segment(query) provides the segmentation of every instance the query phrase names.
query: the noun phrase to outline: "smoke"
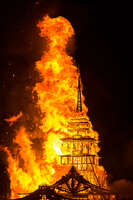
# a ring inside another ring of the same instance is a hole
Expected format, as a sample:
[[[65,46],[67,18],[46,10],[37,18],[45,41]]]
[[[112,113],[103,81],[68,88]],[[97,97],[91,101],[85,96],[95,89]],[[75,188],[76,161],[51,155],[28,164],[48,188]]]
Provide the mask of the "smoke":
[[[117,193],[119,194],[121,198],[129,198],[133,199],[133,182],[129,180],[124,179],[120,179],[120,180],[115,181],[111,186],[112,191]]]

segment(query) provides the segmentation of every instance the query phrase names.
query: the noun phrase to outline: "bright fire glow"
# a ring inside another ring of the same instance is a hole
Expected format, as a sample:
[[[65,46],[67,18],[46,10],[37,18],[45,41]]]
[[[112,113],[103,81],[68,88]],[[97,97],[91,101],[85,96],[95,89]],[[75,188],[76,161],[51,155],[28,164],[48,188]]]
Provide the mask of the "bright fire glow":
[[[66,126],[71,117],[77,117],[78,113],[75,112],[76,108],[77,94],[77,84],[78,76],[77,67],[74,65],[73,58],[67,54],[66,49],[69,39],[75,34],[73,28],[68,20],[62,17],[52,18],[45,16],[41,22],[39,22],[37,26],[40,28],[40,33],[41,37],[45,37],[47,41],[47,50],[44,51],[42,57],[36,64],[35,68],[40,74],[41,82],[36,83],[34,90],[37,94],[38,99],[37,104],[41,111],[44,117],[42,118],[40,128],[42,132],[38,133],[34,137],[42,139],[43,146],[41,156],[37,156],[37,150],[32,148],[32,137],[30,133],[26,131],[25,127],[20,127],[16,134],[14,141],[15,147],[13,153],[7,149],[6,150],[8,157],[9,166],[8,170],[10,177],[11,184],[12,198],[18,197],[17,193],[24,193],[31,192],[37,189],[40,184],[52,184],[68,171],[69,167],[65,166],[61,166],[59,160],[59,155],[62,154],[60,146],[61,146],[60,138],[70,135],[66,130]],[[84,103],[84,97],[82,94],[82,101],[83,111],[82,116],[86,116],[87,108]],[[90,133],[93,138],[98,138],[98,134],[92,128]],[[96,169],[98,173],[102,175],[103,169],[104,168],[100,167]],[[91,149],[96,154],[100,149],[96,146],[95,150]]]

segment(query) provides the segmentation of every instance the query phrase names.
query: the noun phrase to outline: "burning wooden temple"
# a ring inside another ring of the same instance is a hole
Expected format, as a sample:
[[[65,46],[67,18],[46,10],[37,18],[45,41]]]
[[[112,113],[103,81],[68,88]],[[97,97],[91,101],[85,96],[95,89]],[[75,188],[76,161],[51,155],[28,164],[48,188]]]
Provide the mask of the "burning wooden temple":
[[[81,92],[80,85],[80,72],[79,74],[78,82],[77,105],[76,112],[81,113],[77,118],[74,118],[69,121],[67,130],[72,136],[61,138],[62,148],[66,150],[60,155],[60,165],[70,166],[69,172],[63,176],[52,185],[40,185],[38,189],[31,193],[27,194],[23,198],[15,199],[18,200],[57,200],[55,199],[62,200],[115,200],[119,198],[111,191],[107,185],[106,177],[107,177],[105,170],[99,164],[99,157],[96,149],[98,145],[98,141],[97,138],[90,134],[91,124],[87,117],[83,117],[82,114]]]

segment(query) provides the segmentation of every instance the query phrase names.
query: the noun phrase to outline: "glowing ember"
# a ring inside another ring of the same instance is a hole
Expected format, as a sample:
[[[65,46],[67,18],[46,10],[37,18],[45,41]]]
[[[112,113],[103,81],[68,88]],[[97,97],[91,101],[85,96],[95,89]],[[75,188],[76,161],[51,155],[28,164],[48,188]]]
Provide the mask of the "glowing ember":
[[[67,129],[68,122],[71,118],[75,118],[82,115],[76,112],[77,94],[77,88],[78,72],[77,68],[73,63],[73,59],[67,54],[66,49],[69,39],[74,35],[74,31],[70,23],[64,17],[50,18],[49,16],[45,16],[41,22],[37,25],[41,31],[40,35],[46,38],[48,43],[47,50],[36,64],[36,68],[40,74],[41,78],[41,82],[36,83],[34,90],[37,94],[38,98],[37,104],[45,118],[41,119],[41,124],[40,128],[43,133],[36,133],[36,138],[41,138],[43,145],[41,156],[37,156],[37,152],[38,150],[32,147],[32,134],[28,133],[24,127],[21,127],[17,133],[14,141],[16,148],[12,154],[7,148],[6,150],[8,157],[9,166],[8,171],[10,175],[12,198],[17,197],[17,193],[25,193],[34,191],[41,184],[52,184],[68,171],[69,166],[64,166],[60,164],[60,155],[66,151],[60,147],[62,144],[60,139],[67,136],[72,135]],[[90,136],[98,140],[98,134],[92,128],[91,121],[90,123]],[[87,109],[84,103],[84,98],[82,94],[82,106],[83,108],[82,117],[86,117]],[[95,172],[103,177],[104,173],[104,169],[98,166]],[[92,153],[96,156],[99,150],[97,143],[94,149],[92,147]]]
[[[6,118],[5,121],[9,123],[9,124],[11,127],[14,123],[15,122],[20,118],[21,118],[23,114],[22,113],[21,111],[18,115],[10,117],[11,118]]]

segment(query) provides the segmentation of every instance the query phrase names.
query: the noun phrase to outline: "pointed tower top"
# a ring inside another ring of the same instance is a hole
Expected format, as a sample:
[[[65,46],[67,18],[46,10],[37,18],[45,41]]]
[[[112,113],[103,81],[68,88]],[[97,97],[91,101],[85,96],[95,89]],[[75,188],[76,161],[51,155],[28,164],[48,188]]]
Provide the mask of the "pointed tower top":
[[[77,100],[77,107],[76,111],[78,112],[82,112],[82,107],[81,94],[81,85],[80,87],[81,82],[80,84],[81,79],[79,65],[78,68],[78,87]]]

